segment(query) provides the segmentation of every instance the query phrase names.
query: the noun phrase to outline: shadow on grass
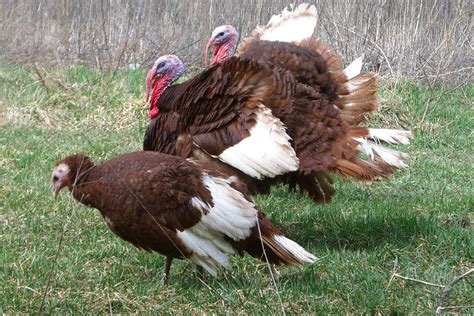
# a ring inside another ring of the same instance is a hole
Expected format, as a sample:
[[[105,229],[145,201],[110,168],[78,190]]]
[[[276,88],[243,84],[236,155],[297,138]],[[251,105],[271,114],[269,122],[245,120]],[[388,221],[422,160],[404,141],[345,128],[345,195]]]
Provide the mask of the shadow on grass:
[[[365,250],[377,248],[389,244],[404,247],[408,244],[416,244],[421,239],[430,239],[440,235],[446,235],[447,227],[436,221],[435,216],[430,214],[421,214],[416,210],[418,201],[410,201],[403,203],[399,201],[383,201],[382,197],[378,199],[372,199],[352,205],[336,202],[334,206],[315,208],[303,214],[290,214],[295,219],[288,221],[287,215],[282,215],[272,212],[271,217],[275,224],[290,238],[302,244],[314,248],[332,249]]]

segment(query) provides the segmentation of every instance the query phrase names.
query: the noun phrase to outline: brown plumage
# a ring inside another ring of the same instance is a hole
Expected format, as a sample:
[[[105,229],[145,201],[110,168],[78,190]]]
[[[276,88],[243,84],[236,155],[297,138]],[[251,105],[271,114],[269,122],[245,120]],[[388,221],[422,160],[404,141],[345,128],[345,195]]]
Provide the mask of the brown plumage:
[[[285,178],[292,188],[296,186],[305,191],[317,202],[328,202],[335,192],[331,187],[331,181],[327,172],[333,172],[339,176],[371,181],[390,175],[394,170],[406,167],[403,161],[406,154],[380,146],[380,141],[395,144],[408,144],[411,133],[407,131],[383,129],[376,129],[359,126],[369,112],[375,110],[378,102],[377,92],[376,73],[361,74],[362,58],[357,59],[344,70],[341,58],[325,44],[315,39],[313,32],[317,22],[317,13],[314,5],[302,4],[291,10],[286,9],[279,15],[273,16],[267,25],[258,28],[237,47],[237,56],[244,60],[252,60],[283,72],[290,72],[297,82],[307,87],[307,95],[317,95],[321,102],[311,102],[308,97],[297,98],[292,111],[286,118],[276,114],[287,126],[300,162],[299,172]],[[232,56],[238,40],[238,34],[231,25],[224,25],[215,29],[206,47],[206,62],[211,47],[214,47],[213,64],[223,62]],[[361,159],[360,153],[367,154],[372,161]],[[267,105],[273,109],[271,103]]]
[[[110,229],[121,238],[146,251],[156,251],[170,258],[188,259],[192,260],[215,276],[217,266],[229,266],[228,254],[247,252],[253,256],[265,261],[262,249],[262,241],[269,261],[273,264],[290,264],[313,263],[316,258],[292,241],[286,238],[282,234],[255,206],[246,196],[246,186],[234,177],[230,177],[213,170],[204,170],[197,164],[180,157],[166,155],[154,152],[138,152],[121,155],[96,166],[88,157],[81,155],[70,156],[58,162],[52,173],[53,189],[55,196],[64,186],[69,189],[76,200],[100,211]],[[257,232],[260,226],[261,235]]]
[[[162,86],[160,80],[174,74],[171,69],[161,72],[154,67],[150,71],[148,78],[159,78],[152,82],[148,80],[146,89],[161,97],[150,104],[153,113],[160,113],[151,122],[144,139],[144,150],[151,150],[184,157],[194,157],[204,164],[210,164],[229,175],[234,174],[244,181],[252,192],[266,193],[272,183],[283,181],[308,193],[315,202],[330,202],[335,192],[329,174],[333,173],[342,177],[350,177],[362,180],[375,180],[392,173],[396,168],[380,160],[366,161],[359,158],[361,144],[352,137],[368,136],[368,129],[351,127],[343,118],[337,102],[328,95],[296,80],[290,72],[250,59],[233,57],[217,64],[184,83],[170,87],[164,91],[157,92]],[[327,83],[328,89],[336,93],[343,89],[329,79]],[[262,125],[268,126],[267,132],[252,132]],[[160,65],[168,59],[170,55],[158,59],[155,65]],[[322,77],[329,78],[327,67],[322,62],[321,71],[327,71]],[[177,57],[173,56],[170,62],[176,64]]]
[[[254,40],[251,38],[244,41],[239,48],[239,56],[244,59],[257,60],[290,72],[294,75],[296,80],[309,86],[329,100],[331,106],[335,105],[340,109],[342,118],[349,124],[356,126],[366,118],[367,114],[375,110],[378,102],[377,89],[377,73],[358,74],[351,78],[347,78],[343,68],[341,58],[336,54],[325,44],[318,40],[310,38],[302,41],[296,45],[292,43]]]

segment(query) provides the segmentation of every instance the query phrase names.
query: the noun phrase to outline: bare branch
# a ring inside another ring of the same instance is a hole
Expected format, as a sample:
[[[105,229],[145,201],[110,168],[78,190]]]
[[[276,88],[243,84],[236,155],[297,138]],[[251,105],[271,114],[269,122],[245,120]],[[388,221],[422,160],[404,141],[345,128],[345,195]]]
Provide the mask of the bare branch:
[[[436,313],[440,313],[443,309],[442,305],[443,305],[446,300],[447,300],[450,292],[455,285],[462,280],[474,272],[474,268],[471,268],[471,269],[459,276],[455,278],[455,279],[445,286],[438,299],[436,309]]]
[[[431,286],[442,288],[444,288],[444,286],[439,284],[436,284],[424,281],[417,279],[412,278],[399,275],[400,274],[395,273],[394,276],[396,278],[402,279],[418,283]]]

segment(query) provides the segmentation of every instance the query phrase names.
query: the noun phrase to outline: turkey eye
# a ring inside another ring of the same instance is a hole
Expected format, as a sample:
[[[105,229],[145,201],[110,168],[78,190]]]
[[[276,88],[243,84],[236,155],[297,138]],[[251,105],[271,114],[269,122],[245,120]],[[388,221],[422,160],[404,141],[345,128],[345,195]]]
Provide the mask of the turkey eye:
[[[220,37],[224,35],[224,32],[220,32],[220,34],[219,32],[217,36]]]
[[[162,68],[165,64],[165,62],[160,62],[157,66],[156,68],[158,69]]]
[[[55,175],[55,177],[54,175],[52,179],[54,183],[55,182],[59,180],[59,178]]]

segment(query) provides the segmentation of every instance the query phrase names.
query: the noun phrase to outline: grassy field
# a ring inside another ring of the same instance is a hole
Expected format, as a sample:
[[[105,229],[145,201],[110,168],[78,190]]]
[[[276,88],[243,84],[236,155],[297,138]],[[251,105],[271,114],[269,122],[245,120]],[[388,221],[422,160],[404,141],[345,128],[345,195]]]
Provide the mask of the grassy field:
[[[39,68],[42,81],[37,74],[20,68],[0,66],[0,87],[3,91],[1,121],[1,154],[0,237],[3,243],[0,258],[0,311],[34,313],[38,311],[49,275],[53,272],[43,311],[47,313],[69,312],[114,313],[120,312],[253,313],[288,313],[433,312],[441,288],[392,277],[394,273],[442,285],[473,267],[473,185],[474,147],[472,130],[474,87],[456,88],[444,86],[434,88],[407,81],[384,83],[381,93],[382,106],[371,122],[375,126],[403,127],[414,131],[413,143],[404,149],[410,154],[409,169],[389,179],[369,185],[343,181],[335,183],[339,192],[332,205],[314,206],[309,200],[288,192],[282,187],[275,188],[271,195],[255,197],[256,202],[286,234],[323,259],[316,265],[278,269],[277,287],[273,285],[266,265],[249,257],[233,259],[232,270],[221,271],[218,279],[208,277],[203,284],[194,277],[194,265],[187,261],[173,262],[170,284],[167,288],[160,283],[164,257],[140,251],[111,233],[98,211],[80,205],[64,192],[55,202],[48,187],[53,164],[67,155],[79,152],[87,154],[95,161],[101,161],[125,152],[140,150],[143,134],[148,122],[146,106],[143,99],[145,72],[138,71],[104,75],[82,67],[47,73]],[[465,280],[455,285],[445,305],[456,306],[474,305],[473,277],[469,283]],[[56,266],[52,269],[63,226],[66,230]],[[454,308],[458,312],[474,312],[473,309]]]

